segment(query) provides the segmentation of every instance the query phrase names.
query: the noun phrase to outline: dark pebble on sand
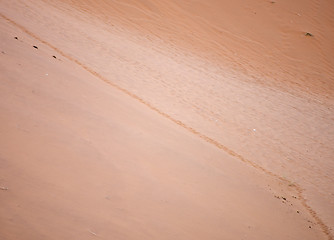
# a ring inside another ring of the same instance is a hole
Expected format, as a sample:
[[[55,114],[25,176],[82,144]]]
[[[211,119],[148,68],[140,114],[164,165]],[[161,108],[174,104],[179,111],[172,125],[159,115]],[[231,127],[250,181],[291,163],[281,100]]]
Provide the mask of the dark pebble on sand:
[[[38,47],[34,45],[33,47],[36,49],[38,49]]]

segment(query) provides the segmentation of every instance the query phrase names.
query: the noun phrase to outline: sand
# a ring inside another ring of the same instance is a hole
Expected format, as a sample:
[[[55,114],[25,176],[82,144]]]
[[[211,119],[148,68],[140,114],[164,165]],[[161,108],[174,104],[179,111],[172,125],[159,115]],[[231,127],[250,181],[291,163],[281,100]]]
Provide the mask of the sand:
[[[192,1],[95,1],[43,0],[27,1],[0,1],[0,194],[0,239],[269,239],[333,239],[334,215],[334,109],[334,87],[333,3],[329,1],[249,1]]]

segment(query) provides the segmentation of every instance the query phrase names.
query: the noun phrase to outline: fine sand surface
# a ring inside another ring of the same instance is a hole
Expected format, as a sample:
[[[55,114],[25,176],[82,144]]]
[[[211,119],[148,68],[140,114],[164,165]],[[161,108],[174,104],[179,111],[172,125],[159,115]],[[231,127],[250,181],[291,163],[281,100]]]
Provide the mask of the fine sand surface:
[[[334,46],[334,3],[330,1],[228,1],[126,0],[122,1],[92,0],[71,1],[67,0],[0,0],[0,239],[253,239],[333,239],[334,221]]]

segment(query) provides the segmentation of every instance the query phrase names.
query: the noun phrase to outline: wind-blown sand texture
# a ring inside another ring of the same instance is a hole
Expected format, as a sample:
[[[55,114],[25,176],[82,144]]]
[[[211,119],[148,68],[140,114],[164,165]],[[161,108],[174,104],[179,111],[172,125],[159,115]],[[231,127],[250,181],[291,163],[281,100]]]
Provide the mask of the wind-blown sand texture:
[[[334,19],[334,3],[330,1],[217,1],[83,0],[79,1],[63,0],[0,0],[0,239],[270,239],[333,239],[334,217]]]

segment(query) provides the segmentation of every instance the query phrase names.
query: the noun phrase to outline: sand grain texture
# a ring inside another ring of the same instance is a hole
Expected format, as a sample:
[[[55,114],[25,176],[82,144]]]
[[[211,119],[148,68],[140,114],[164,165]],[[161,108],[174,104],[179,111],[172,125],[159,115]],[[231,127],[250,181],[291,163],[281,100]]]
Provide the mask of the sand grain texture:
[[[0,236],[5,239],[62,239],[66,238],[147,239],[331,239],[334,220],[333,157],[333,45],[328,41],[333,28],[330,2],[309,1],[303,8],[297,3],[257,3],[253,1],[246,6],[240,1],[230,4],[220,2],[138,1],[23,1],[0,1],[1,38],[0,139]],[[312,32],[312,37],[305,36],[304,31]],[[306,20],[296,20],[303,16]]]

